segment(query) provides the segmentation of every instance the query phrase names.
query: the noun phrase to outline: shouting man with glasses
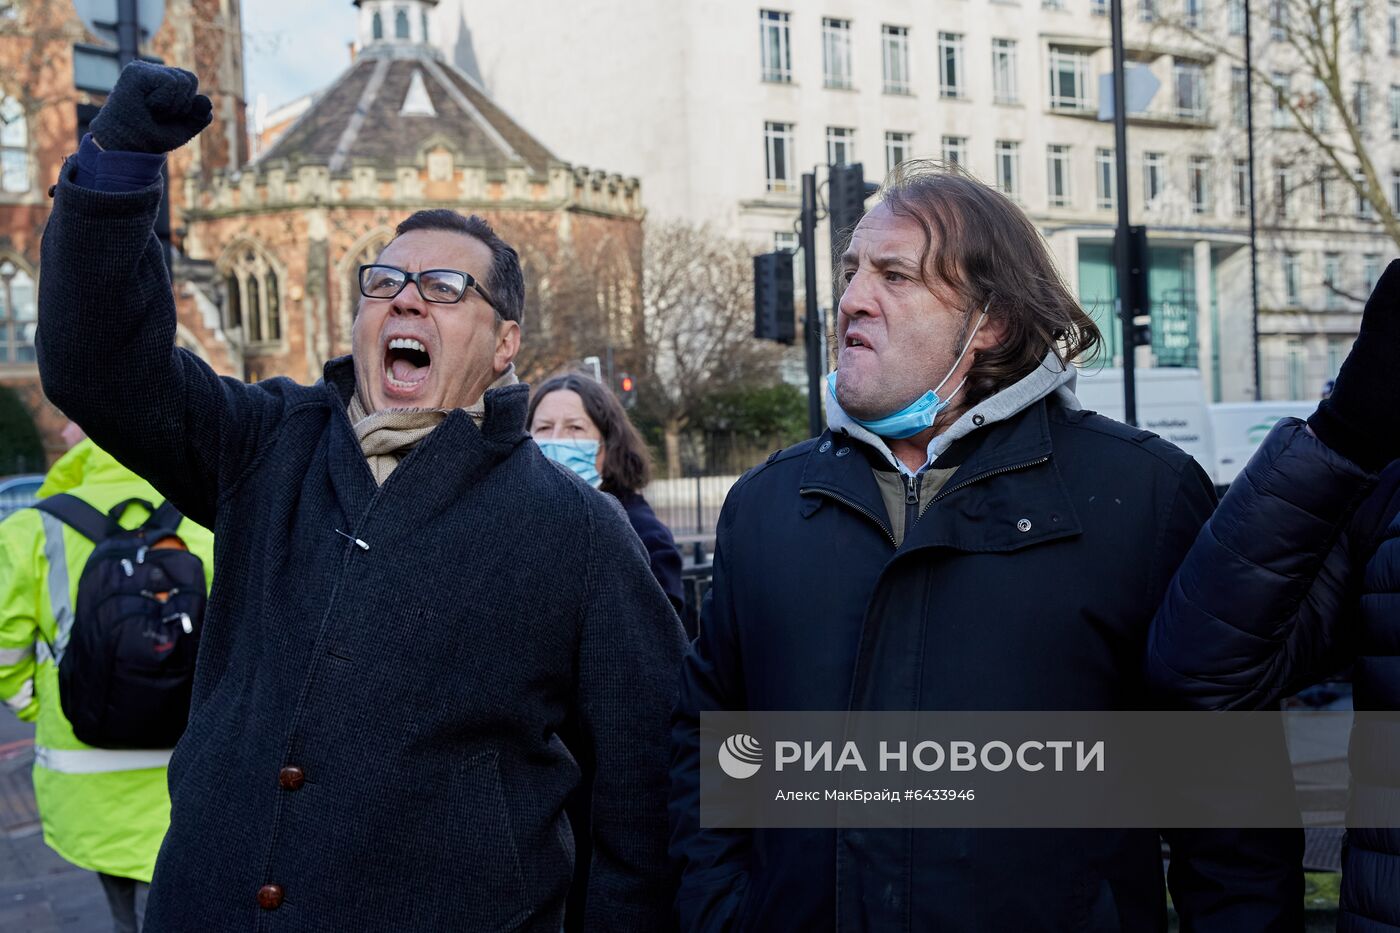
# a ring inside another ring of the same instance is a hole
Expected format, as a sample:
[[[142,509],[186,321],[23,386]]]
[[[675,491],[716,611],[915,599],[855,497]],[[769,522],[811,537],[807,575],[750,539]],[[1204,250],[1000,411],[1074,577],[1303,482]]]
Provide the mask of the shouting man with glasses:
[[[147,931],[560,930],[575,846],[562,804],[581,776],[577,758],[592,762],[592,851],[586,929],[650,932],[670,927],[671,879],[665,861],[666,725],[684,639],[679,624],[620,508],[541,456],[524,429],[528,388],[515,382],[512,361],[520,345],[524,290],[517,254],[484,221],[438,209],[405,219],[375,264],[362,268],[352,356],[331,361],[315,387],[277,378],[253,385],[216,374],[175,343],[175,309],[159,243],[154,236],[163,157],[209,124],[211,107],[190,73],[138,62],[128,66],[59,181],[43,248],[39,354],[45,391],[93,437],[220,539],[187,731],[170,759],[171,826],[158,859],[146,917]],[[582,739],[572,750],[558,737],[568,722]]]

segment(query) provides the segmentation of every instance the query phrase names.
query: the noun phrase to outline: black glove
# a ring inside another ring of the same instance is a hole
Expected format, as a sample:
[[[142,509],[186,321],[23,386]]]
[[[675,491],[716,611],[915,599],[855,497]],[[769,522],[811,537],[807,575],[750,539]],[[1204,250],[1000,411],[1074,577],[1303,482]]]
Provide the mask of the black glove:
[[[1322,401],[1308,422],[1314,433],[1330,448],[1369,472],[1378,472],[1393,460],[1400,458],[1400,259],[1390,263],[1367,301],[1359,334],[1338,375],[1331,396]]]
[[[212,120],[212,105],[208,97],[198,94],[198,79],[193,73],[177,68],[163,66],[137,60],[126,65],[100,111],[90,124],[90,130],[98,145],[107,150],[152,153],[164,153],[179,148],[203,130]]]

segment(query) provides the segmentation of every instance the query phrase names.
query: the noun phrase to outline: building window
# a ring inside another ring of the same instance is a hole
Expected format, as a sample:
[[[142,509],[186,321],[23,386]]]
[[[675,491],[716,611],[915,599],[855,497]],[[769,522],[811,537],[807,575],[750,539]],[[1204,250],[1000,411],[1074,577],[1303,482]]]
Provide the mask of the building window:
[[[1390,178],[1391,204],[1392,213],[1400,214],[1400,172],[1392,171]]]
[[[829,165],[844,165],[849,164],[853,161],[854,153],[854,129],[846,127],[829,127],[826,132],[827,160]]]
[[[1290,114],[1288,108],[1288,101],[1290,82],[1290,75],[1279,72],[1271,72],[1271,79],[1274,99],[1273,106],[1273,127],[1278,128],[1287,128],[1290,124]]]
[[[1063,11],[1065,8],[1065,4],[1064,0],[1042,0],[1042,8],[1047,10],[1058,11]]]
[[[1363,271],[1364,291],[1368,296],[1374,289],[1382,272],[1382,255],[1369,253],[1363,255]]]
[[[1020,190],[1019,141],[997,140],[995,144],[996,186],[1011,199],[1018,199]]]
[[[1270,35],[1274,41],[1282,41],[1287,38],[1288,26],[1288,12],[1287,5],[1290,0],[1270,0],[1269,7]]]
[[[1096,207],[1100,210],[1114,210],[1116,203],[1116,167],[1114,150],[1107,148],[1097,148],[1095,153]]]
[[[1184,0],[1183,7],[1183,17],[1184,25],[1188,28],[1197,28],[1201,25],[1203,0]]]
[[[1107,16],[1109,11],[1109,4],[1108,0],[1090,0],[1090,11],[1092,16]]]
[[[1050,207],[1067,207],[1071,205],[1070,170],[1070,146],[1057,144],[1047,145],[1047,181],[1048,203]]]
[[[851,21],[846,19],[823,18],[823,61],[824,83],[827,88],[846,89],[852,88],[852,60]]]
[[[943,136],[941,141],[942,145],[942,159],[945,164],[967,167],[967,137],[957,136]]]
[[[1389,55],[1400,55],[1400,0],[1389,0],[1387,7],[1387,44]]]
[[[1322,271],[1323,277],[1324,305],[1329,310],[1335,310],[1341,308],[1343,303],[1342,297],[1339,291],[1342,287],[1342,274],[1341,270],[1342,258],[1340,253],[1329,252],[1324,254]]]
[[[1367,48],[1365,29],[1365,10],[1362,3],[1353,0],[1350,12],[1350,26],[1352,51],[1365,52]]]
[[[887,173],[893,172],[896,167],[911,158],[911,150],[912,134],[905,132],[885,132],[885,146],[887,169]]]
[[[799,245],[799,238],[797,233],[792,231],[779,231],[774,233],[774,250],[778,252],[794,253],[797,252]]]
[[[964,96],[962,57],[962,34],[940,32],[938,43],[940,86],[940,96],[955,98]]]
[[[1358,129],[1362,135],[1367,135],[1370,112],[1369,104],[1370,94],[1370,86],[1368,82],[1353,82],[1352,104],[1353,116]]]
[[[765,122],[765,132],[766,178],[767,190],[771,192],[786,192],[795,190],[796,180],[793,164],[793,123]]]
[[[1189,192],[1193,213],[1201,215],[1210,213],[1212,204],[1211,193],[1211,159],[1206,156],[1191,156],[1188,166]]]
[[[1198,120],[1205,118],[1206,113],[1204,68],[1200,63],[1176,60],[1174,64],[1175,98],[1177,115],[1182,118]]]
[[[1313,129],[1316,134],[1325,134],[1331,131],[1330,116],[1331,112],[1329,94],[1325,82],[1318,78],[1314,85],[1314,99],[1312,103],[1313,111]]]
[[[229,330],[241,329],[242,342],[246,345],[273,343],[279,341],[282,335],[280,288],[278,276],[268,259],[259,251],[248,249],[237,256],[224,272],[228,295],[224,327]]]
[[[888,94],[910,94],[910,68],[908,44],[908,27],[882,25],[883,67],[884,92]]]
[[[1285,305],[1295,307],[1301,304],[1301,280],[1299,256],[1296,252],[1288,251],[1283,254],[1283,274]]]
[[[34,280],[31,274],[9,259],[0,259],[0,363],[31,363],[36,361],[34,342],[37,325],[37,300]]]
[[[761,70],[762,80],[767,82],[788,83],[792,81],[789,27],[790,13],[768,10],[760,10]]]
[[[1325,218],[1335,213],[1337,208],[1334,187],[1334,178],[1332,173],[1324,166],[1319,170],[1318,181],[1318,211],[1320,219]]]
[[[1158,152],[1146,152],[1143,154],[1144,184],[1143,195],[1144,203],[1150,204],[1160,196],[1165,184],[1165,175],[1166,157],[1164,153]]]
[[[1291,338],[1286,341],[1287,353],[1287,366],[1289,393],[1289,397],[1293,399],[1300,399],[1304,397],[1305,367],[1305,354],[1301,341],[1296,338]]]
[[[1156,0],[1139,0],[1139,18],[1141,22],[1152,22],[1157,19]]]
[[[1051,45],[1050,52],[1050,109],[1073,110],[1083,110],[1090,106],[1088,84],[1090,58],[1085,52]]]
[[[1391,85],[1389,89],[1389,121],[1390,133],[1392,140],[1400,140],[1400,85]]]
[[[395,13],[395,34],[396,38],[405,40],[409,39],[409,22],[407,10],[403,8],[398,8]]]
[[[1289,215],[1289,203],[1291,192],[1291,179],[1289,171],[1285,168],[1280,167],[1275,169],[1274,202],[1275,211],[1277,219],[1286,219]]]
[[[1232,171],[1232,184],[1234,196],[1234,202],[1233,206],[1235,217],[1247,217],[1249,212],[1250,198],[1249,164],[1247,160],[1236,159],[1233,164]]]
[[[30,189],[30,163],[27,119],[24,108],[16,98],[4,97],[0,102],[0,191],[8,193],[23,193]]]
[[[1017,103],[1018,97],[1016,76],[1017,68],[1016,41],[1011,39],[992,39],[993,82],[994,99],[997,103],[1008,104]]]
[[[421,41],[426,43],[428,40],[428,19],[425,11],[420,11],[420,15]]]
[[[384,35],[383,22],[382,16],[380,10],[375,10],[372,17],[372,38],[375,40],[383,39]]]
[[[1229,34],[1233,36],[1242,36],[1245,31],[1245,0],[1227,0],[1227,26]]]
[[[1356,196],[1355,207],[1355,217],[1360,220],[1371,221],[1377,219],[1374,207],[1366,193],[1368,185],[1363,171],[1358,170],[1353,174],[1354,188]]]
[[[1235,127],[1243,128],[1247,125],[1248,87],[1246,70],[1242,67],[1231,67],[1231,112],[1232,122]]]

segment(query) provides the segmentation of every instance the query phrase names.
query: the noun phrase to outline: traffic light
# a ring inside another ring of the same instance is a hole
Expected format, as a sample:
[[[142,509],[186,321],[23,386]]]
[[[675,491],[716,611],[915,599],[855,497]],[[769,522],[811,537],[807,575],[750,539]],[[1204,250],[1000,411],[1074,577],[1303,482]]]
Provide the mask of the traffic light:
[[[793,257],[791,252],[780,251],[754,256],[755,338],[767,339],[790,345],[795,340]]]
[[[1151,307],[1149,285],[1150,253],[1145,225],[1129,226],[1126,246],[1129,277],[1126,300],[1121,302],[1122,312],[1132,318],[1131,337],[1133,346],[1150,346],[1152,342],[1150,311]],[[1115,248],[1122,248],[1118,238],[1115,233]]]
[[[636,383],[630,374],[623,372],[618,375],[618,393],[624,409],[632,409],[636,403]]]
[[[878,190],[878,185],[864,181],[862,163],[829,166],[828,211],[831,243],[834,252],[843,247],[846,240],[865,212],[865,201]]]

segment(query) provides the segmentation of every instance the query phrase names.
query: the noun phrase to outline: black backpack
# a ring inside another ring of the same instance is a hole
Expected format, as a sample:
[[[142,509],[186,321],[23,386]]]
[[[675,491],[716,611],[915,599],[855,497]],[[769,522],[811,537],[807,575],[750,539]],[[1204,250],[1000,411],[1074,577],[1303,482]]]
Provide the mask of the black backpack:
[[[203,561],[185,548],[175,532],[184,517],[168,502],[156,508],[142,499],[124,500],[105,514],[75,496],[60,494],[41,499],[33,507],[58,519],[96,544],[80,576],[68,644],[49,645],[58,664],[59,693],[63,710],[80,742],[103,748],[172,748],[182,735],[188,718],[197,651],[207,592]],[[140,504],[152,514],[139,528],[126,530],[117,522],[129,505]]]

